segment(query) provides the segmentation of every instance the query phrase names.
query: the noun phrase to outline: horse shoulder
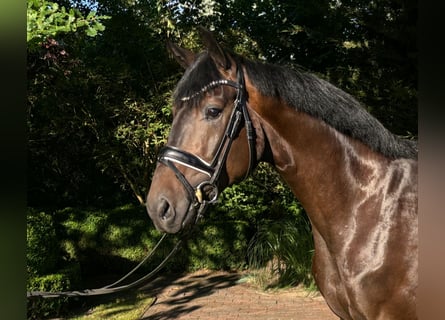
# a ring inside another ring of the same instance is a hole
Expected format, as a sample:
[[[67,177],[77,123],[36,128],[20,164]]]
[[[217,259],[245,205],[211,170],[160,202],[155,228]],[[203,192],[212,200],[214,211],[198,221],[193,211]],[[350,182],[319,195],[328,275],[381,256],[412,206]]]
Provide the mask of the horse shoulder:
[[[341,237],[337,237],[337,242],[334,247],[327,236],[323,237],[314,229],[315,252],[313,267],[314,276],[321,291],[332,310],[343,319],[379,318],[386,319],[416,319],[415,306],[415,291],[417,287],[417,161],[401,159],[392,161],[387,165],[380,167],[379,174],[374,176],[367,191],[363,191],[351,209],[351,217]]]

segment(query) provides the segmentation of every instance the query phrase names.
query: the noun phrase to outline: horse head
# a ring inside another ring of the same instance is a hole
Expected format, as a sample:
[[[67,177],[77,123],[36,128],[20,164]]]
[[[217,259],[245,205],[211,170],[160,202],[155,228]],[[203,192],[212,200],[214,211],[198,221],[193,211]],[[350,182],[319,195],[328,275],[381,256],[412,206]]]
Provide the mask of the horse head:
[[[248,99],[242,67],[236,56],[223,49],[215,40],[210,32],[201,28],[201,38],[207,50],[198,54],[168,42],[168,48],[180,65],[186,69],[173,94],[173,122],[167,143],[158,156],[158,162],[147,198],[147,210],[157,229],[170,233],[175,233],[192,224],[208,204],[214,202],[225,187],[243,179],[250,173],[257,163],[261,149],[256,141],[258,135],[255,130],[247,106]]]

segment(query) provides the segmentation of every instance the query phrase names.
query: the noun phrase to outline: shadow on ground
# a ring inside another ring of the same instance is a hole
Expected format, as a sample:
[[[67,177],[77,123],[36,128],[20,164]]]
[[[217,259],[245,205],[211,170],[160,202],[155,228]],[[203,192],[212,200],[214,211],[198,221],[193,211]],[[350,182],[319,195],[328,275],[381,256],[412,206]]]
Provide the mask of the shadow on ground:
[[[183,275],[176,275],[165,277],[160,277],[140,290],[152,296],[168,296],[161,301],[157,300],[153,307],[155,307],[153,313],[140,318],[144,320],[155,320],[178,319],[182,316],[203,307],[204,306],[190,304],[191,301],[201,297],[209,296],[218,290],[230,287],[235,286],[240,279],[240,275],[235,273],[217,274],[209,277],[208,274],[198,274],[184,278]],[[169,294],[169,290],[174,293]],[[182,288],[179,290],[175,289]]]

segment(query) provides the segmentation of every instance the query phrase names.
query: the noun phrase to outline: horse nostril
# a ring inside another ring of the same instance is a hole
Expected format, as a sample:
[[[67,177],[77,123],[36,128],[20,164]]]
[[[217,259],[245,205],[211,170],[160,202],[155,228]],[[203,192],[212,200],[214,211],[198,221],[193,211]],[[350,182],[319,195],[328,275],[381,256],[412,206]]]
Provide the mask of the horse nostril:
[[[174,215],[173,212],[172,208],[168,201],[165,199],[161,199],[158,212],[159,212],[160,218],[160,219],[164,221],[168,220]]]

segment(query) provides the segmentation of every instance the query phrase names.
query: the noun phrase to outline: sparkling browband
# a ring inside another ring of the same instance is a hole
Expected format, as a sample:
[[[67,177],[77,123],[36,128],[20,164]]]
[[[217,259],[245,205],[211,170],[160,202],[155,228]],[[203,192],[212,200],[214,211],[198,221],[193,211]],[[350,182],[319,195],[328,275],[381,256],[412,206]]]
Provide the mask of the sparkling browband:
[[[203,93],[207,92],[209,90],[217,87],[221,85],[228,85],[238,89],[240,88],[240,85],[237,83],[229,80],[223,79],[219,80],[216,80],[211,82],[203,87],[198,91],[189,96],[181,98],[181,101],[188,101]]]

